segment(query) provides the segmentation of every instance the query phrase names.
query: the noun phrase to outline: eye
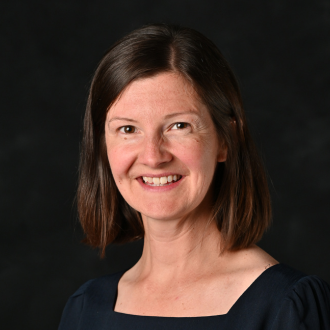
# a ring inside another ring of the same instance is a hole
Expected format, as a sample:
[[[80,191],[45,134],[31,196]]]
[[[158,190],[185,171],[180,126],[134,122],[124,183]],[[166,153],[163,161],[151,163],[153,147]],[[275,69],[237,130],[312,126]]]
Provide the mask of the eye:
[[[190,125],[188,123],[182,122],[178,122],[180,123],[175,123],[172,127],[172,129],[177,129],[181,130],[186,128]]]
[[[129,126],[123,126],[119,128],[119,131],[125,134],[130,134],[135,133],[136,129],[134,126],[133,126],[127,125]]]

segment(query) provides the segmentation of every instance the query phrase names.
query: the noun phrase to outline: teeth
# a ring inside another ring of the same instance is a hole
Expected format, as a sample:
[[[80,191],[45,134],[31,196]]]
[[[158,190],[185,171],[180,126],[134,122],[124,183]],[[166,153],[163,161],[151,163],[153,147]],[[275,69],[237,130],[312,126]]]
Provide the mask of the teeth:
[[[143,177],[143,181],[146,183],[157,185],[157,186],[164,185],[173,181],[173,182],[176,181],[182,177],[179,175],[169,175],[168,177],[164,176],[164,177]]]
[[[161,185],[162,184],[166,184],[167,182],[167,177],[161,177],[160,180]]]
[[[160,183],[160,179],[158,178],[153,178],[153,183],[155,184],[159,184]]]

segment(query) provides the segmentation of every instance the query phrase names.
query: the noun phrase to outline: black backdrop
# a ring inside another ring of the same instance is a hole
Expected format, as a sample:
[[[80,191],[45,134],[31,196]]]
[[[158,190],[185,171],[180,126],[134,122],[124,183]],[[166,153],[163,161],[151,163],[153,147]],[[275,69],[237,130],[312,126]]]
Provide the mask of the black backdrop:
[[[223,52],[239,78],[252,131],[264,159],[269,174],[274,210],[274,223],[259,245],[280,261],[311,274],[317,274],[330,283],[330,226],[329,222],[330,160],[329,66],[330,52],[330,0],[297,1],[287,0],[250,1],[242,0],[171,0],[163,1],[141,0],[102,1],[36,0],[2,0],[0,4],[1,40],[1,60],[0,187],[1,227],[0,316],[2,329],[56,329],[66,300],[82,283],[91,278],[124,269],[135,263],[141,252],[141,242],[118,247],[110,246],[105,260],[99,260],[97,251],[81,244],[82,233],[78,223],[74,203],[82,120],[89,83],[99,60],[112,43],[129,31],[145,23],[158,21],[179,23],[199,30],[215,42]]]

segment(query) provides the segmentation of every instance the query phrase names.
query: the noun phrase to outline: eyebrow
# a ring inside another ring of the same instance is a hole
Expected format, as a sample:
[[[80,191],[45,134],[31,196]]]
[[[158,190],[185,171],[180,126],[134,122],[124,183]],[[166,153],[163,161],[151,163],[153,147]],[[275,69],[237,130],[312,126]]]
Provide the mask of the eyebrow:
[[[174,113],[166,115],[164,118],[164,119],[168,119],[177,116],[187,114],[192,114],[199,117],[200,116],[198,112],[190,110],[189,111],[179,112]],[[113,121],[120,120],[124,121],[135,122],[136,123],[137,121],[133,119],[125,117],[114,117],[109,120],[109,123]]]
[[[132,122],[136,122],[138,121],[129,118],[123,117],[114,117],[110,119],[109,122],[109,123],[113,121],[119,120]]]

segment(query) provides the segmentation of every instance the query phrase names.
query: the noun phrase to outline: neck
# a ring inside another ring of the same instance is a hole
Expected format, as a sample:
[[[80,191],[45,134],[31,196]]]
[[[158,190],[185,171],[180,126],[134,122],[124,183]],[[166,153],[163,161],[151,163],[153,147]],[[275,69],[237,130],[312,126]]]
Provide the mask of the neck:
[[[165,220],[157,220],[143,217],[145,232],[143,255],[135,267],[135,269],[141,277],[147,277],[151,276],[164,281],[176,278],[184,278],[191,274],[201,274],[205,271],[209,271],[219,258],[220,252],[220,234],[214,221],[210,221],[209,217],[201,217],[199,216],[195,219]]]

